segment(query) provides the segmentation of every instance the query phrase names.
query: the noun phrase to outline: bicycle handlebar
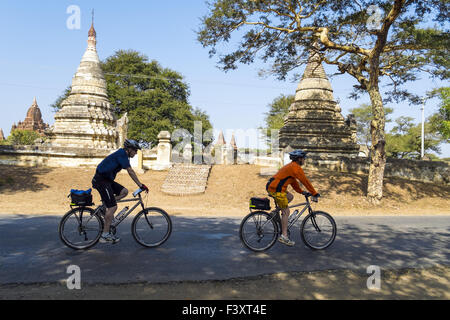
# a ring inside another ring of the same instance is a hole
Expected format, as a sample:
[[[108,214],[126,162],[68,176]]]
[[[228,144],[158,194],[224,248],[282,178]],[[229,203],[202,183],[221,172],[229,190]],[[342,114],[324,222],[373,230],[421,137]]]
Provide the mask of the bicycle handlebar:
[[[141,188],[138,188],[134,193],[133,191],[133,196],[135,197],[139,195],[146,190],[142,190]],[[147,191],[146,191],[147,193],[149,192]]]
[[[313,197],[312,200],[314,202],[318,202],[318,199],[316,199],[320,197],[320,193],[319,192],[316,196],[312,196],[312,194],[308,192],[304,191],[303,190],[302,195],[304,195],[306,198]]]

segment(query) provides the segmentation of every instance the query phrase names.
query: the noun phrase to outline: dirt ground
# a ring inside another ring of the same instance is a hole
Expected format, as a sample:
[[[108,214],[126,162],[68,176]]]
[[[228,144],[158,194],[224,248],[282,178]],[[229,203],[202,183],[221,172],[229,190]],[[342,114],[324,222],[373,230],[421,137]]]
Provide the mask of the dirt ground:
[[[399,215],[450,214],[450,187],[395,178],[384,178],[384,198],[381,206],[373,207],[366,201],[367,176],[327,171],[306,171],[307,176],[317,190],[322,196],[315,208],[328,212],[333,215]],[[242,217],[248,213],[248,204],[251,196],[266,196],[265,187],[268,177],[259,176],[260,167],[252,165],[240,165],[232,166],[214,165],[211,171],[205,194],[182,197],[167,195],[160,191],[168,171],[147,171],[138,178],[149,187],[151,191],[147,200],[147,206],[156,206],[164,208],[169,214],[192,216],[229,216]],[[69,200],[67,196],[71,189],[87,189],[91,187],[91,181],[95,168],[30,168],[7,166],[0,166],[0,213],[35,214],[47,214],[62,215],[69,210]],[[138,188],[125,171],[117,175],[117,180],[132,192]],[[296,196],[294,201],[299,202],[305,199],[291,190]],[[94,190],[94,202],[99,204],[99,194]]]
[[[428,269],[381,270],[380,289],[375,288],[369,289],[367,285],[368,275],[360,274],[346,270],[341,270],[318,272],[298,272],[282,273],[242,279],[234,279],[223,281],[177,282],[154,284],[145,283],[123,284],[119,285],[85,284],[78,290],[69,290],[65,283],[14,285],[0,286],[0,299],[15,300],[262,300],[399,300],[450,300],[450,267],[442,266],[436,266]]]
[[[84,284],[82,290],[68,290],[64,284],[23,284],[0,286],[0,299],[20,300],[25,299],[88,299],[146,299],[169,300],[226,300],[333,299],[450,299],[450,266],[437,266],[428,269],[394,270],[382,271],[381,290],[368,290],[366,283],[368,276],[344,270],[302,273],[294,272],[269,275],[251,278],[222,281],[187,282],[155,284],[141,283],[117,285]],[[366,200],[367,176],[354,174],[320,171],[306,171],[307,176],[322,196],[315,208],[337,215],[450,215],[450,186],[442,186],[396,178],[384,178],[384,198],[381,206],[373,207]],[[217,216],[242,217],[248,213],[249,198],[255,196],[266,196],[265,188],[267,177],[260,176],[260,167],[251,165],[223,166],[217,165],[212,167],[205,194],[182,197],[163,194],[160,190],[166,176],[167,171],[148,171],[138,177],[151,189],[146,206],[156,206],[164,208],[171,215],[212,217]],[[70,189],[88,189],[95,169],[91,168],[66,169],[60,168],[31,168],[0,166],[0,214],[62,215],[70,209],[68,196]],[[117,180],[132,192],[137,188],[127,173],[119,173]],[[99,203],[99,195],[94,190],[94,202]],[[300,202],[304,198],[298,194],[293,201]]]

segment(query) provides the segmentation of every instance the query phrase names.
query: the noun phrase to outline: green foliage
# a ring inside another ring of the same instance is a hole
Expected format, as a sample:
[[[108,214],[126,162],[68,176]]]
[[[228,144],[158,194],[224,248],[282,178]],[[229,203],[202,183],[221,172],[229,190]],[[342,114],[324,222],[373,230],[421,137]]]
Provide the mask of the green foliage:
[[[12,131],[7,139],[7,144],[14,145],[32,145],[36,139],[41,138],[41,137],[37,132],[29,130],[23,130],[17,129]]]
[[[370,124],[373,118],[372,107],[370,104],[363,103],[358,107],[349,110],[355,117],[357,125],[357,137],[358,143],[364,145],[369,146],[371,141]],[[385,106],[384,111],[386,117],[393,113],[393,109]],[[386,118],[386,122],[390,122],[390,120]]]
[[[287,115],[289,111],[289,108],[295,99],[295,95],[283,95],[283,94],[276,98],[275,98],[269,106],[269,112],[265,113],[265,127],[261,128],[263,133],[267,138],[269,142],[271,138],[271,130],[278,130],[282,128],[284,124],[284,119]]]
[[[450,87],[444,87],[437,90],[436,89],[432,95],[437,95],[441,100],[439,111],[431,117],[430,122],[434,129],[440,133],[448,143],[450,139]]]
[[[219,65],[225,70],[236,69],[238,64],[251,64],[258,58],[270,64],[270,71],[282,80],[292,70],[305,63],[313,42],[319,39],[319,53],[325,63],[336,65],[340,72],[347,73],[355,78],[359,82],[352,96],[356,97],[367,89],[371,77],[385,77],[392,81],[392,89],[386,99],[408,99],[418,104],[419,99],[415,94],[402,87],[406,82],[415,80],[418,72],[425,71],[441,79],[448,78],[450,41],[446,27],[448,20],[448,1],[435,0],[423,1],[418,0],[404,1],[381,0],[291,1],[264,0],[216,0],[211,2],[208,13],[202,18],[201,26],[197,33],[197,39],[205,47],[210,49],[210,56],[219,56]],[[375,16],[367,9],[372,5],[378,6],[380,15],[376,28],[371,28],[369,23]],[[224,45],[231,41],[233,35],[239,36],[242,40],[235,45]],[[430,21],[437,22],[433,27],[423,24]],[[373,70],[379,70],[378,74],[369,74]],[[370,64],[374,64],[375,69],[370,69]]]
[[[414,119],[410,117],[401,117],[395,120],[397,125],[392,129],[390,133],[386,134],[386,152],[388,157],[408,159],[420,159],[421,153],[421,124],[413,124]],[[424,140],[424,153],[426,154],[432,151],[440,153],[439,145],[444,141],[441,135],[434,130],[429,117],[425,123],[424,131],[425,135]]]
[[[64,91],[51,106],[50,104],[50,106],[53,110],[55,112],[59,111],[62,107],[62,102],[68,97],[71,92],[71,86],[68,86]]]
[[[149,61],[148,57],[138,52],[131,50],[120,50],[101,63],[107,83],[107,90],[110,101],[118,118],[127,112],[129,119],[128,137],[143,142],[154,145],[158,142],[157,136],[161,130],[172,132],[176,129],[185,129],[193,134],[195,121],[202,122],[202,132],[212,128],[208,115],[200,109],[195,109],[188,103],[189,91],[188,85],[183,82],[183,77],[175,71],[162,67],[155,61]],[[63,95],[54,103],[55,109],[59,108],[63,99],[71,93],[69,87]]]

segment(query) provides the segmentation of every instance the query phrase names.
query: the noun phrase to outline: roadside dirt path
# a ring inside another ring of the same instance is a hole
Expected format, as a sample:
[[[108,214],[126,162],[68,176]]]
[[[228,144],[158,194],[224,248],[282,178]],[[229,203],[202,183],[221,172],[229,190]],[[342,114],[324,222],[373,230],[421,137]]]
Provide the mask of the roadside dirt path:
[[[399,215],[450,214],[450,187],[395,178],[386,178],[384,182],[384,198],[381,206],[373,207],[366,201],[367,176],[329,171],[307,171],[307,176],[322,196],[316,207],[335,215]],[[268,178],[260,176],[260,167],[253,165],[238,165],[234,166],[214,165],[211,171],[205,194],[183,197],[166,195],[160,191],[167,173],[166,171],[148,171],[139,177],[151,190],[147,204],[164,208],[171,214],[189,216],[225,216],[244,217],[248,212],[249,199],[254,196],[261,197],[267,196],[265,186]],[[71,189],[89,189],[95,168],[27,168],[0,165],[0,213],[27,214],[44,214],[62,215],[69,210],[69,200],[67,196]],[[133,192],[137,187],[126,172],[120,172],[116,180]],[[99,194],[94,190],[94,202],[99,203]],[[298,202],[305,199],[297,193],[294,201]]]
[[[343,270],[322,272],[290,273],[281,273],[250,278],[221,281],[179,282],[156,284],[137,283],[133,284],[111,285],[83,285],[80,290],[69,290],[65,283],[51,284],[36,284],[0,286],[0,299],[7,300],[136,300],[353,300],[402,299],[446,300],[450,299],[450,266],[436,266],[426,269],[391,270],[381,271],[380,289],[367,289],[367,283],[369,275]]]

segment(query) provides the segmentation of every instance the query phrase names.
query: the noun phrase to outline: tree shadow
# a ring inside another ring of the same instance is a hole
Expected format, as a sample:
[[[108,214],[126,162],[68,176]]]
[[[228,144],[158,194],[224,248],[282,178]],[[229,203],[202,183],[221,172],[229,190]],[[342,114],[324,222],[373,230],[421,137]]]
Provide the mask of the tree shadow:
[[[322,252],[309,249],[301,242],[298,225],[292,230],[291,237],[296,243],[296,247],[287,247],[277,243],[270,250],[260,253],[253,252],[244,247],[239,238],[240,219],[222,218],[189,218],[172,215],[173,231],[168,241],[158,248],[152,249],[144,248],[135,242],[130,231],[131,218],[127,220],[117,229],[122,240],[117,246],[98,244],[90,250],[75,251],[64,246],[58,238],[57,227],[61,217],[30,217],[18,216],[0,220],[0,240],[2,273],[0,277],[0,283],[63,282],[68,278],[67,269],[68,265],[78,265],[82,271],[82,283],[163,283],[171,281],[192,281],[223,280],[252,277],[277,273],[337,270],[352,270],[367,277],[367,267],[373,265],[379,266],[383,270],[426,267],[438,264],[447,265],[450,260],[450,251],[445,240],[450,236],[450,228],[445,217],[434,217],[425,220],[419,217],[392,217],[352,218],[336,217],[338,232],[336,239],[332,246]],[[318,290],[303,294],[304,299],[315,299],[322,291]],[[352,290],[366,290],[364,282],[360,287],[347,289]]]
[[[365,196],[367,192],[368,180],[368,175],[361,175],[350,173],[346,173],[331,171],[323,170],[319,171],[310,171],[310,180],[314,180],[314,185],[320,186],[320,189],[323,190],[323,193],[328,194],[333,192],[339,194],[344,194],[355,196]]]
[[[54,170],[54,169],[47,167],[24,167],[16,166],[0,165],[0,170],[2,174],[0,178],[0,193],[5,194],[9,194],[17,192],[32,191],[39,191],[50,188],[49,186],[40,180],[41,176],[44,176],[50,172]]]
[[[399,202],[407,202],[432,197],[438,197],[444,199],[450,199],[450,186],[440,185],[424,182],[416,181],[394,177],[384,177],[383,184],[383,198],[386,200],[391,200]],[[317,185],[324,194],[334,193],[360,197],[364,197],[367,195],[368,179],[368,175],[352,173],[347,173],[323,170],[319,171],[309,171],[310,181],[313,181],[313,185]]]
[[[406,200],[408,199],[417,200],[430,197],[439,197],[445,199],[450,199],[450,186],[438,185],[435,184],[398,178],[385,178],[384,183],[384,187],[387,192],[388,197],[397,198],[400,200]]]

